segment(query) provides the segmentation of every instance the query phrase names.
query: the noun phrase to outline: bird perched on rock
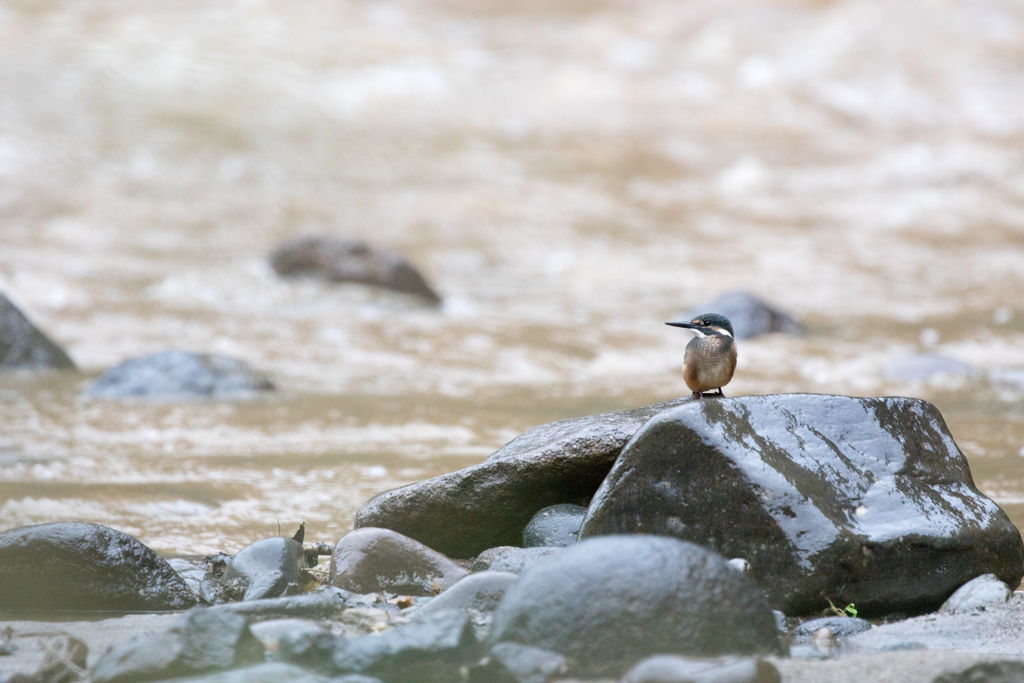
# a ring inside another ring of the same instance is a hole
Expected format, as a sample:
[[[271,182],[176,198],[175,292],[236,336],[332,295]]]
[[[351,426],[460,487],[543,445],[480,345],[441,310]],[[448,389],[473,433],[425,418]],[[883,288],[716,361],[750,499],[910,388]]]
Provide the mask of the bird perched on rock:
[[[718,395],[724,397],[722,389],[732,378],[737,363],[737,352],[731,323],[725,316],[715,313],[708,313],[697,316],[691,322],[667,322],[669,326],[679,327],[693,330],[698,335],[687,344],[682,367],[684,380],[693,393],[694,397],[700,399],[704,393],[717,389]]]

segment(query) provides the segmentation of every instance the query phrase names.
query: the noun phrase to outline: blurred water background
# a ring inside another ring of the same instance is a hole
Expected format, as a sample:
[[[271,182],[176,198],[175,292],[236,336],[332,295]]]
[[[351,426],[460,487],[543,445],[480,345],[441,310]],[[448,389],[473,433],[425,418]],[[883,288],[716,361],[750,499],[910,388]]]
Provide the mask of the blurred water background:
[[[740,343],[739,370],[727,394],[794,392],[921,396],[940,406],[979,483],[1021,526],[1024,514],[1024,4],[1007,0],[369,0],[239,1],[1,0],[0,5],[0,288],[69,352],[85,374],[0,375],[0,529],[71,518],[113,525],[166,554],[232,552],[254,540],[307,523],[307,540],[333,542],[350,528],[356,508],[375,492],[473,464],[526,428],[551,420],[650,403],[687,393],[678,366],[689,334],[662,325],[728,289],[751,290],[804,321],[804,336],[771,335]],[[247,402],[156,403],[85,400],[79,392],[98,372],[126,358],[171,348],[236,355],[270,374],[281,391]],[[265,257],[281,240],[310,232],[358,238],[408,255],[446,299],[440,311],[398,294],[275,277]],[[925,351],[975,365],[980,373],[909,381],[885,370],[894,358]]]

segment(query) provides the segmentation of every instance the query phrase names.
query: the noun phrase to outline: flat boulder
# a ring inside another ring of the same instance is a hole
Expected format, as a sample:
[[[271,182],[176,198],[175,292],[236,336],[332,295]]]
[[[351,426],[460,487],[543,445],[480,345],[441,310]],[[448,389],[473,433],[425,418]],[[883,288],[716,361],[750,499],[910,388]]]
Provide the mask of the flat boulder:
[[[489,641],[492,645],[508,642],[555,652],[574,662],[572,674],[585,678],[608,678],[620,676],[643,658],[658,654],[675,654],[701,657],[779,653],[785,649],[779,642],[774,615],[761,589],[750,579],[728,566],[723,558],[699,546],[667,537],[636,535],[588,539],[532,566],[508,590],[493,618]]]
[[[392,251],[373,248],[359,240],[318,236],[307,236],[286,241],[272,252],[269,261],[274,270],[279,276],[313,278],[331,282],[348,282],[380,287],[395,291],[418,296],[436,306],[442,300],[415,267],[401,255]]]
[[[373,593],[381,591],[413,596],[429,596],[447,588],[467,574],[467,570],[443,555],[417,541],[387,529],[363,528],[349,533],[336,544],[331,558],[329,584],[356,593]]]
[[[84,390],[89,397],[108,399],[141,398],[161,400],[177,400],[197,398],[243,398],[251,396],[257,392],[272,391],[275,387],[267,377],[244,362],[233,358],[217,355],[193,353],[181,350],[171,350],[151,355],[127,360],[106,371]]]
[[[355,526],[388,528],[415,539],[451,557],[471,558],[492,547],[521,545],[525,527],[540,509],[563,503],[586,505],[606,476],[622,449],[636,431],[655,414],[693,400],[687,397],[636,409],[563,420],[531,429],[502,447],[481,464],[379,494],[362,506],[356,516]]]
[[[714,312],[725,315],[731,322],[737,339],[747,339],[771,333],[800,334],[801,326],[794,318],[772,306],[753,294],[743,291],[730,291],[720,295],[716,298],[695,308],[686,317],[687,321],[703,313]]]
[[[44,370],[48,369],[63,370],[75,370],[75,365],[66,352],[32,324],[24,314],[2,294],[0,294],[0,371],[11,369]]]
[[[197,598],[184,581],[159,555],[131,536],[102,525],[79,522],[59,522],[16,528],[0,533],[0,610],[80,610],[153,611],[186,609],[196,604]]]
[[[828,607],[828,601],[854,604],[862,615],[933,611],[962,584],[981,573],[992,573],[1008,584],[1016,586],[1024,572],[1024,549],[1020,534],[1001,509],[975,487],[966,459],[954,442],[937,408],[923,401],[909,398],[861,398],[799,394],[758,396],[698,401],[657,415],[636,434],[593,499],[580,538],[609,534],[652,533],[692,541],[749,562],[751,575],[763,587],[774,607],[790,615],[812,614]]]

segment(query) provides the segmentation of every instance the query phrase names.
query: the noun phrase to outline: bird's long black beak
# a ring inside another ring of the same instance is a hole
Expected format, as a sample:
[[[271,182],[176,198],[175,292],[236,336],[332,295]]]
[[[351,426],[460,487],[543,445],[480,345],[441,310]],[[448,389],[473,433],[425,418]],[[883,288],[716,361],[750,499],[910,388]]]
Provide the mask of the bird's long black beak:
[[[697,329],[703,326],[688,322],[666,322],[665,324],[669,326],[691,329]]]

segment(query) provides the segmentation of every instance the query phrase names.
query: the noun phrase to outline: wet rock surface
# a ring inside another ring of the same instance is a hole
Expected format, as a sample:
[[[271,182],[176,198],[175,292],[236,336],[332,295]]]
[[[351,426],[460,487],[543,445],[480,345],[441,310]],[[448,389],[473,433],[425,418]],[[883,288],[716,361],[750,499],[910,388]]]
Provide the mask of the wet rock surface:
[[[260,540],[244,548],[233,556],[223,577],[223,582],[235,594],[242,593],[242,599],[246,601],[280,597],[290,585],[296,588],[300,580],[300,573],[306,563],[302,544],[290,538],[279,537]]]
[[[781,678],[777,669],[770,663],[762,660],[738,658],[727,658],[716,660],[703,660],[670,655],[660,655],[645,659],[632,668],[622,679],[622,683],[781,683]]]
[[[523,547],[538,547],[545,546],[564,547],[574,544],[577,540],[580,527],[587,512],[587,507],[569,504],[560,504],[544,508],[537,512],[524,529],[523,534]]]
[[[511,643],[501,643],[491,648],[489,653],[469,670],[469,683],[547,683],[562,677],[567,674],[570,668],[568,660],[560,654],[537,648]]]
[[[688,321],[703,313],[716,312],[726,316],[732,324],[737,339],[746,339],[775,332],[791,334],[799,334],[801,330],[800,324],[792,317],[771,306],[755,295],[744,291],[731,291],[722,294],[715,299],[693,309],[685,316]]]
[[[86,644],[70,635],[43,637],[38,644],[45,654],[38,668],[31,673],[20,673],[5,679],[5,683],[69,683],[80,680],[86,675],[88,648]]]
[[[128,535],[101,525],[78,522],[61,522],[17,528],[0,533],[0,610],[180,610],[196,605],[196,597],[176,572],[152,550]]]
[[[479,613],[494,612],[509,588],[518,580],[519,576],[513,573],[493,571],[486,571],[466,576],[435,598],[412,613],[412,617],[418,619],[449,610],[466,610]]]
[[[744,557],[774,606],[788,614],[809,614],[827,607],[827,597],[855,604],[862,614],[917,613],[938,608],[955,589],[980,572],[992,572],[1013,586],[1021,579],[1024,550],[1019,533],[999,507],[976,489],[965,458],[953,441],[937,409],[921,400],[901,398],[865,399],[818,395],[773,395],[695,402],[656,416],[633,438],[593,500],[580,538],[613,533],[651,533],[678,537],[711,547],[728,557]]]
[[[365,528],[356,530],[342,538],[336,545],[332,556],[329,579],[332,586],[357,593],[372,593],[380,591],[416,596],[429,596],[447,588],[467,574],[466,570],[443,555],[419,542],[388,529]]]
[[[35,327],[21,311],[2,294],[0,294],[0,371],[11,369],[40,370],[52,369],[59,370],[76,370],[75,365],[66,352]]]
[[[210,608],[212,610],[241,615],[251,620],[260,620],[284,618],[311,619],[331,619],[339,616],[354,604],[353,599],[358,597],[348,592],[329,587],[323,587],[312,593],[302,595],[263,599],[258,599],[236,603],[223,604]]]
[[[159,680],[261,662],[265,656],[262,643],[253,636],[244,617],[204,608],[197,608],[184,615],[180,624],[166,631],[144,636],[115,647],[102,656],[90,674],[91,683],[112,683]]]
[[[274,385],[266,376],[242,361],[225,356],[195,353],[179,350],[168,351],[127,360],[106,371],[84,390],[89,397],[108,399],[141,398],[164,400],[199,398],[245,398],[257,392],[274,390]]]
[[[960,672],[944,674],[935,678],[933,683],[1018,683],[1024,680],[1024,661],[1001,661],[973,665]]]
[[[529,430],[504,446],[478,465],[379,494],[362,506],[356,516],[355,527],[379,527],[391,529],[417,540],[452,558],[471,558],[490,548],[520,545],[525,526],[538,511],[548,506],[565,503],[586,505],[605,477],[628,440],[653,415],[692,400],[687,397],[636,409],[558,421]]]
[[[649,536],[591,538],[533,566],[510,588],[494,616],[489,643],[513,642],[556,652],[574,661],[574,673],[585,677],[620,676],[642,657],[658,654],[709,656],[728,654],[776,653],[780,649],[774,616],[761,590],[749,579],[729,567],[721,557],[695,545],[669,538]]]
[[[986,574],[975,578],[961,586],[941,607],[941,611],[953,614],[983,611],[988,608],[1000,606],[1004,604],[1011,598],[1012,592],[1008,586],[993,574]]]
[[[321,236],[308,236],[286,241],[270,254],[270,264],[278,275],[292,277],[308,277],[333,282],[349,282],[375,286],[418,296],[432,304],[439,304],[441,299],[416,268],[402,256],[392,251],[372,248],[362,241]]]
[[[866,620],[858,618],[833,616],[814,619],[804,622],[793,629],[791,634],[795,641],[809,641],[822,629],[828,629],[832,637],[840,638],[851,637],[872,628],[872,624]]]
[[[471,567],[473,572],[489,571],[521,574],[525,569],[541,559],[561,552],[561,548],[548,546],[531,548],[522,548],[510,546],[503,546],[486,550],[477,557]]]

